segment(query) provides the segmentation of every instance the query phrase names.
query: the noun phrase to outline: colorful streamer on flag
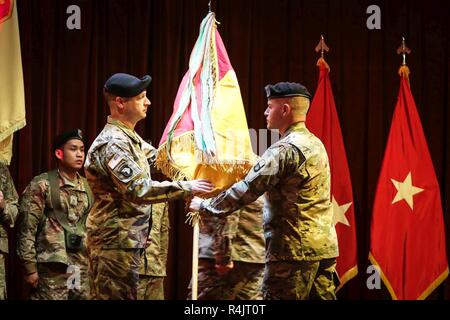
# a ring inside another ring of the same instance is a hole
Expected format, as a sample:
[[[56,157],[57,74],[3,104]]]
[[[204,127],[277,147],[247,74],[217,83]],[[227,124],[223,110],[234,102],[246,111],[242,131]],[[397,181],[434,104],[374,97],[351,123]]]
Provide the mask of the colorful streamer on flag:
[[[174,104],[173,113],[166,127],[160,142],[156,162],[157,167],[166,175],[175,180],[204,178],[210,180],[216,187],[214,194],[243,178],[255,161],[255,156],[252,150],[249,132],[238,81],[221,38],[217,30],[217,24],[214,13],[210,12],[202,21],[198,38],[192,51],[189,62],[189,69],[182,80]]]

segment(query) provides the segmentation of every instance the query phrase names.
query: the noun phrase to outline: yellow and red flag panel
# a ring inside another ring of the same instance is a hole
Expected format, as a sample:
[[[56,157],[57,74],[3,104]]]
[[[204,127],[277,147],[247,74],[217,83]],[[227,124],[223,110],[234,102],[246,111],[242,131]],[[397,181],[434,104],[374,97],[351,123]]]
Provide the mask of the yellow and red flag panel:
[[[244,109],[238,81],[221,38],[218,32],[214,13],[210,12],[201,23],[199,36],[192,51],[189,62],[189,69],[182,80],[174,103],[173,112],[160,141],[156,164],[164,174],[175,180],[186,178],[191,179],[205,178],[209,180],[217,187],[215,192],[224,189],[244,177],[254,162],[254,158]]]

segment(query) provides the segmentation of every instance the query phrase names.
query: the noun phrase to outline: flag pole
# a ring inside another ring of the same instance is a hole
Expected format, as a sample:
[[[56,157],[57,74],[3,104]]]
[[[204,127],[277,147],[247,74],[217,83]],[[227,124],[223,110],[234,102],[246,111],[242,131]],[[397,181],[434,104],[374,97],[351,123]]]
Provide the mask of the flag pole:
[[[324,52],[328,52],[329,50],[329,48],[325,42],[324,37],[322,34],[319,42],[315,49],[316,52],[319,52],[320,50],[321,58],[324,59]]]
[[[199,234],[200,212],[188,212],[186,216],[186,220],[185,222],[193,227],[193,238],[192,261],[192,267],[191,288],[191,300],[197,300],[198,294],[198,263],[199,241]]]
[[[192,264],[192,300],[197,300],[198,298],[198,262],[199,240],[199,219],[194,217],[193,222],[193,243]]]
[[[200,217],[199,212],[188,212],[188,219],[193,227],[193,236],[192,269],[192,277],[191,275],[192,283],[192,289],[191,300],[198,300],[198,263],[199,241],[199,225]],[[208,5],[208,13],[212,12],[211,8],[211,4],[212,0],[209,0]]]
[[[410,72],[408,67],[406,63],[406,54],[410,54],[412,52],[411,51],[406,45],[405,37],[402,37],[402,42],[400,46],[397,50],[397,54],[402,55],[402,64],[398,72],[400,76],[406,78],[408,81],[408,85],[409,83],[409,74]]]
[[[324,58],[324,53],[329,51],[330,50],[326,43],[323,35],[321,35],[319,42],[315,48],[315,50],[318,54],[320,52],[321,57],[318,60],[316,65],[318,66],[323,65],[330,71],[330,68]]]
[[[402,42],[400,46],[397,50],[397,54],[402,54],[403,61],[402,59],[402,65],[406,65],[406,54],[410,54],[411,52],[411,51],[406,45],[405,37],[403,35],[402,40]]]

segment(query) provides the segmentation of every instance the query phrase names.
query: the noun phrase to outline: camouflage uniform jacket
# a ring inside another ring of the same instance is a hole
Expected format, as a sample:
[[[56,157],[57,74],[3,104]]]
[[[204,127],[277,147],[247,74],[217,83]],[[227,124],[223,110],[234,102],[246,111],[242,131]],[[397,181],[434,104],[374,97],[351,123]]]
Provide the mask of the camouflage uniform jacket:
[[[320,140],[307,130],[304,122],[299,122],[290,126],[280,140],[272,145],[263,155],[261,159],[250,171],[243,181],[238,182],[231,187],[214,198],[203,201],[201,205],[201,212],[206,211],[215,215],[225,215],[253,201],[266,191],[266,199],[264,209],[264,230],[266,242],[266,262],[275,261],[314,261],[338,256],[338,249],[336,232],[332,221],[333,215],[330,199],[330,170],[326,151]]]
[[[147,247],[144,254],[142,256],[140,274],[157,277],[166,277],[166,266],[168,253],[169,239],[169,204],[166,202],[162,203],[152,204],[152,224],[147,243]]]
[[[154,148],[143,140],[137,133],[118,120],[108,117],[108,122],[101,133],[97,137],[89,149],[85,165],[86,176],[95,197],[94,205],[88,216],[87,225],[88,240],[89,246],[100,248],[145,248],[148,235],[151,215],[151,203],[162,202],[183,197],[191,193],[190,182],[171,182],[167,181],[159,182],[151,180],[150,167],[147,159],[154,157]]]
[[[214,216],[202,216],[200,227],[199,250],[199,257],[204,258],[215,259],[217,264],[225,265],[232,261],[236,261],[250,263],[264,263],[265,244],[263,228],[263,218],[262,211],[264,203],[263,195],[254,202],[247,205],[227,216],[222,218]]]
[[[24,267],[27,274],[33,273],[37,271],[37,263],[54,262],[63,263],[68,265],[72,263],[66,248],[64,228],[53,215],[53,207],[51,199],[51,188],[49,180],[48,173],[46,172],[34,178],[27,187],[20,198],[20,214],[17,243],[17,253]],[[88,208],[89,204],[88,195],[82,180],[84,178],[77,174],[77,181],[71,181],[59,175],[60,183],[60,199],[63,212],[67,213],[68,217],[67,221],[75,228],[79,220],[84,217],[85,212]],[[79,252],[83,259],[82,263],[87,265],[86,241],[86,237],[84,237],[82,248]]]
[[[18,195],[15,188],[9,171],[6,165],[0,162],[0,191],[2,191],[4,198],[5,205],[4,209],[0,209],[0,253],[8,253],[8,239],[7,228],[9,227],[13,228],[18,215]]]

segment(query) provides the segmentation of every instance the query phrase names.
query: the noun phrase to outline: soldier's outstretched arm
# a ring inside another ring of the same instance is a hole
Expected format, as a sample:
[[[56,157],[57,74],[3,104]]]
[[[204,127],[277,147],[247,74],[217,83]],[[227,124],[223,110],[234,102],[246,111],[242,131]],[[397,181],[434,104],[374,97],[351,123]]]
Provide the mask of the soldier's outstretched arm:
[[[199,202],[198,198],[193,199],[190,206],[191,210],[196,210],[202,213],[207,213],[220,216],[225,216],[238,209],[254,201],[265,192],[277,185],[279,181],[289,174],[296,171],[299,166],[303,164],[304,160],[299,150],[291,147],[282,144],[269,148],[262,156],[259,162],[251,168],[245,179],[236,183],[227,190],[224,191],[216,197]]]
[[[133,158],[131,151],[126,143],[115,142],[108,144],[104,151],[104,155],[106,162],[106,169],[111,177],[116,189],[133,203],[153,203],[169,201],[185,197],[190,195],[212,190],[213,186],[204,180],[182,181],[166,181],[160,182],[152,180],[148,172],[139,166]]]

